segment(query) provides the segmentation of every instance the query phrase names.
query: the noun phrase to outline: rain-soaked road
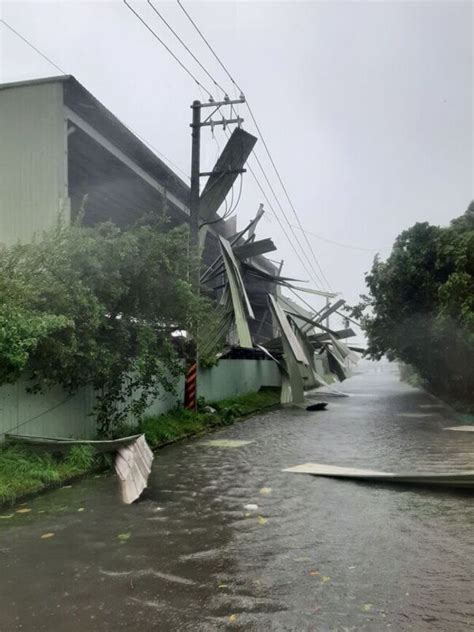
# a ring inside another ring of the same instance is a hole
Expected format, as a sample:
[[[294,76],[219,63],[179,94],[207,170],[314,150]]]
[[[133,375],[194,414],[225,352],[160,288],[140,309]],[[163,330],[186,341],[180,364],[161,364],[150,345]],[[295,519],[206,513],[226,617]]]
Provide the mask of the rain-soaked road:
[[[378,468],[383,470],[473,468],[474,434],[441,430],[454,422],[451,412],[422,392],[401,384],[393,374],[364,374],[343,383],[351,398],[331,399],[328,411],[276,410],[203,438],[169,447],[157,453],[149,490],[138,504],[124,507],[119,500],[114,476],[92,479],[46,494],[26,503],[30,512],[3,511],[0,522],[0,631],[40,632],[173,631],[253,630],[257,631],[438,630],[444,632],[474,629],[473,582],[473,496],[466,492],[355,483],[281,472],[284,467],[309,461]],[[239,447],[218,447],[204,444],[209,439],[231,439],[251,442]],[[248,503],[259,505],[255,512],[243,509]]]

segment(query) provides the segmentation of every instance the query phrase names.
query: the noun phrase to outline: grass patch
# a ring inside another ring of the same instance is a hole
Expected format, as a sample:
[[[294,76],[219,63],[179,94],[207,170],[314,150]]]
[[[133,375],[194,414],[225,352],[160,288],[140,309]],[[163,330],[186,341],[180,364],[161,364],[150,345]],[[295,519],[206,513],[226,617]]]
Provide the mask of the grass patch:
[[[90,446],[73,446],[66,456],[39,451],[22,445],[5,444],[0,446],[0,505],[14,502],[23,496],[41,491],[49,487],[59,485],[75,477],[85,474],[98,467],[110,467],[114,463],[111,454],[102,454],[96,455]],[[162,415],[145,417],[136,427],[122,427],[115,432],[116,438],[144,432],[149,445],[153,448],[189,436],[202,434],[215,428],[231,424],[237,419],[279,403],[280,395],[280,388],[264,388],[258,392],[209,404],[217,412],[211,413],[204,410],[205,403],[201,402],[197,413],[181,409],[174,410]]]
[[[90,446],[74,446],[66,456],[55,455],[23,446],[15,445],[2,445],[0,449],[0,504],[12,503],[20,497],[40,491],[48,487],[60,484],[70,479],[88,472],[98,463]]]
[[[122,435],[139,432],[144,433],[149,444],[153,448],[165,443],[194,435],[202,434],[215,428],[231,424],[237,419],[274,405],[278,404],[280,400],[280,388],[264,388],[255,393],[250,393],[243,396],[214,402],[208,405],[216,410],[215,414],[205,411],[206,403],[200,402],[199,409],[196,413],[182,409],[173,410],[161,415],[144,417],[137,428],[122,429]]]

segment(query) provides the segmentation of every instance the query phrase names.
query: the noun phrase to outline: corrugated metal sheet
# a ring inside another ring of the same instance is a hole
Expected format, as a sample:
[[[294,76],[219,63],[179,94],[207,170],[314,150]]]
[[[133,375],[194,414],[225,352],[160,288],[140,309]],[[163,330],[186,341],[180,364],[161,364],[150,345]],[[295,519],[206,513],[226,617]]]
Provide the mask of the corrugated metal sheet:
[[[0,437],[9,431],[16,434],[49,437],[59,436],[68,437],[92,438],[96,435],[95,420],[89,414],[93,407],[94,397],[92,389],[81,389],[77,394],[70,396],[60,388],[55,388],[45,394],[35,394],[27,393],[25,388],[28,384],[26,379],[21,379],[15,384],[1,386],[0,391]]]
[[[61,83],[46,83],[31,85],[22,85],[1,90],[0,98],[0,241],[9,245],[18,241],[30,241],[34,235],[54,225],[61,211],[69,220],[69,209],[66,185],[65,134]]]
[[[84,438],[89,440],[96,436],[95,418],[90,415],[94,404],[94,395],[91,388],[84,388],[74,395],[70,396],[60,388],[55,388],[45,394],[30,394],[26,392],[27,381],[23,379],[14,384],[0,387],[0,441],[5,433],[46,437]],[[256,391],[262,386],[280,386],[281,382],[279,369],[275,363],[265,360],[221,360],[217,366],[207,369],[200,369],[198,376],[198,395],[203,397],[208,401],[215,401]],[[148,408],[148,414],[158,415],[176,407],[177,401],[183,402],[184,380],[181,376],[177,383],[177,397],[165,392]],[[133,421],[130,416],[129,423]]]

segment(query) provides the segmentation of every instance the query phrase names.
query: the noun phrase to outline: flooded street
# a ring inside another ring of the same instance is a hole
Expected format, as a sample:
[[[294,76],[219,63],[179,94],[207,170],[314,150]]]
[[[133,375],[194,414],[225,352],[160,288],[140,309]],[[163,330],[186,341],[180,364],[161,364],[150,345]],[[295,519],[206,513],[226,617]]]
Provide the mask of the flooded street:
[[[115,476],[92,478],[46,494],[0,513],[0,631],[55,632],[256,630],[261,631],[433,630],[458,632],[474,629],[473,580],[473,539],[474,495],[463,491],[357,483],[281,472],[283,468],[310,461],[391,471],[473,469],[474,433],[442,431],[458,422],[451,412],[425,393],[399,382],[394,373],[359,374],[340,386],[350,397],[329,399],[328,411],[310,413],[299,409],[274,410],[205,437],[172,446],[157,452],[149,488],[139,503],[128,507],[121,504]]]

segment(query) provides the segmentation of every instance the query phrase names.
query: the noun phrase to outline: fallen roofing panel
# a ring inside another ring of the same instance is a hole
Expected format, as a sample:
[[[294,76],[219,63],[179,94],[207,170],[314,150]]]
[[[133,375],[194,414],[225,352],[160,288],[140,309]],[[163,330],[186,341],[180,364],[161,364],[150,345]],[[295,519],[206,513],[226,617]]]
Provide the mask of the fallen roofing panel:
[[[122,499],[124,503],[130,504],[140,497],[142,493],[147,486],[153,460],[153,453],[146,442],[145,435],[141,434],[133,443],[119,448],[115,460],[115,469],[120,481],[121,487]]]
[[[268,238],[260,240],[246,243],[233,247],[233,251],[236,256],[240,259],[245,259],[256,256],[264,254],[268,252],[275,251],[276,247],[274,243],[271,238]]]
[[[97,452],[116,452],[115,469],[120,481],[123,502],[129,504],[136,500],[146,488],[153,460],[153,454],[146,441],[144,433],[113,440],[86,440],[62,438],[47,438],[31,436],[13,435],[6,435],[8,440],[17,443],[23,443],[36,448],[45,449],[51,452],[68,452],[73,446],[82,445],[90,446]]]
[[[420,472],[395,473],[330,465],[315,463],[304,464],[284,469],[283,472],[302,473],[318,476],[347,479],[364,480],[375,482],[405,483],[416,484],[456,486],[474,488],[474,470],[445,472],[441,473],[435,472],[430,473]]]
[[[337,310],[343,305],[345,304],[345,300],[343,299],[339,299],[339,300],[322,310],[318,315],[318,321],[320,322],[326,318]]]
[[[307,365],[308,361],[304,352],[292,328],[284,311],[277,300],[273,295],[269,294],[270,304],[272,308],[281,330],[283,340],[287,340],[296,361]]]
[[[240,128],[235,128],[219,158],[200,196],[200,217],[205,220],[208,220],[217,212],[235,181],[240,171],[246,162],[257,140],[257,138]]]
[[[254,314],[244,286],[237,261],[236,261],[229,243],[225,240],[220,238],[221,251],[226,271],[228,283],[232,304],[239,343],[240,347],[253,348],[253,345],[247,318],[254,318]]]

